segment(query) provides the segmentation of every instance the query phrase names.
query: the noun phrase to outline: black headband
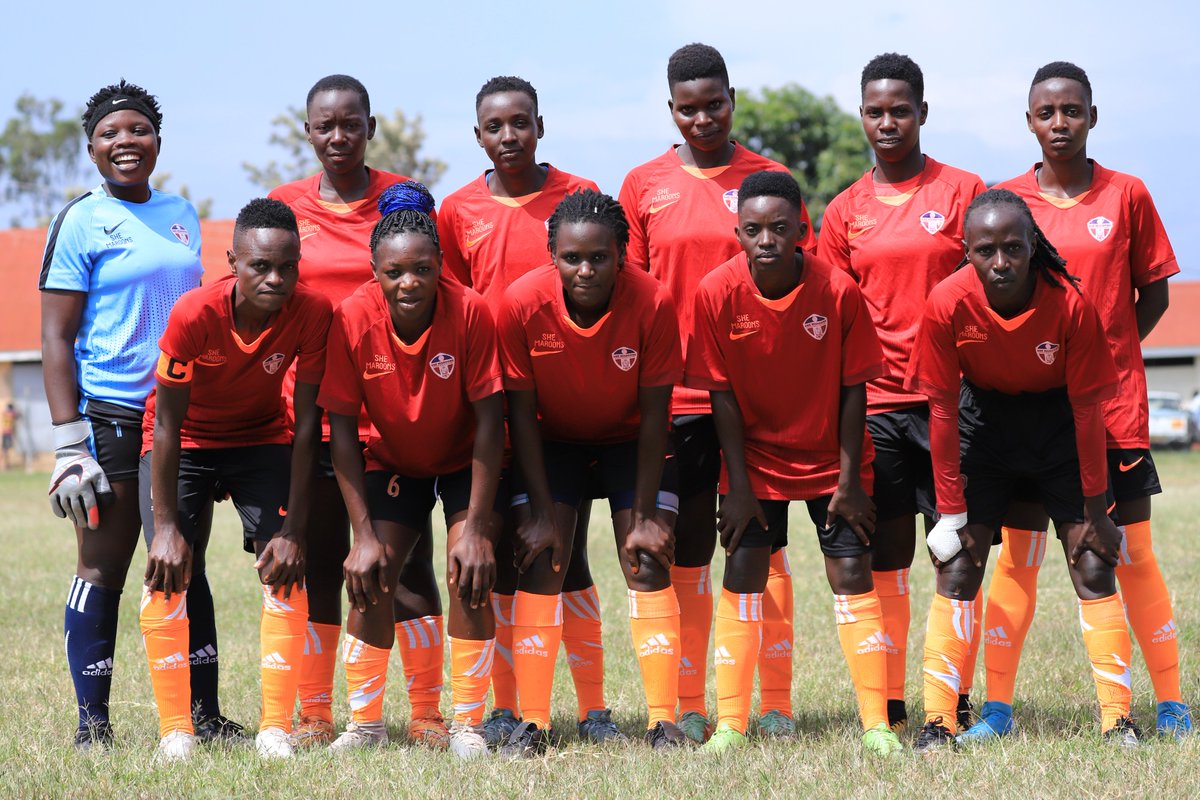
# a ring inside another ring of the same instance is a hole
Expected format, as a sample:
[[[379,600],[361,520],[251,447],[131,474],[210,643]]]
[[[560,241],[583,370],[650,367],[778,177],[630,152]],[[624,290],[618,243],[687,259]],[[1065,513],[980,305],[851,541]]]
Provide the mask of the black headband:
[[[86,135],[90,139],[99,123],[103,118],[113,113],[128,109],[136,111],[147,117],[154,129],[156,134],[159,133],[160,120],[158,115],[144,99],[127,95],[116,95],[99,104],[92,110],[84,124]]]

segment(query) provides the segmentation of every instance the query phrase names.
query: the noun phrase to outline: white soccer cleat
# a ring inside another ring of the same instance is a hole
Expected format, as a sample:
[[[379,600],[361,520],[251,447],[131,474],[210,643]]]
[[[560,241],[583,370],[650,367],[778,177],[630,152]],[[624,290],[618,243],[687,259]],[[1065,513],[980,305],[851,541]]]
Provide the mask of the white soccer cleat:
[[[388,744],[389,740],[386,727],[382,721],[366,723],[349,723],[346,729],[328,748],[332,751],[338,752],[377,747]]]
[[[174,730],[162,737],[157,748],[156,760],[163,763],[182,762],[190,759],[195,749],[195,737],[192,733],[180,730]]]
[[[282,759],[291,758],[294,753],[294,747],[290,735],[281,728],[277,727],[267,727],[258,732],[255,739],[256,749],[260,757],[271,759]]]
[[[482,726],[454,721],[451,725],[449,731],[448,749],[453,754],[464,761],[468,761],[489,755],[489,750]]]

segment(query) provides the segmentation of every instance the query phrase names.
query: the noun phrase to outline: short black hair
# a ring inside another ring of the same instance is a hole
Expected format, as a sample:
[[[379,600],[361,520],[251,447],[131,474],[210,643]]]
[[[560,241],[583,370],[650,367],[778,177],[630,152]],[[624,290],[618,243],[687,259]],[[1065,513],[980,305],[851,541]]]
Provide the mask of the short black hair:
[[[1030,94],[1037,84],[1056,78],[1070,79],[1079,82],[1084,88],[1089,106],[1092,100],[1092,88],[1086,72],[1081,68],[1073,63],[1064,61],[1056,61],[1045,65],[1037,70],[1030,85]]]
[[[793,176],[789,172],[769,171],[758,171],[747,176],[743,181],[738,191],[738,206],[739,210],[747,201],[756,197],[777,197],[785,200],[799,211],[803,206],[802,195],[799,185]]]
[[[476,95],[475,106],[477,112],[485,98],[491,95],[506,92],[517,92],[525,94],[532,100],[535,117],[538,113],[538,101],[537,92],[530,82],[517,76],[496,76],[485,82]]]
[[[425,235],[440,251],[440,243],[436,223],[432,217],[435,201],[428,189],[418,181],[409,180],[396,183],[384,190],[377,202],[382,217],[372,231],[369,242],[373,255],[380,241],[410,232]]]
[[[120,109],[111,104],[114,99],[123,98],[130,101],[130,105],[124,108],[132,108],[147,117],[158,134],[161,130],[162,118],[161,110],[156,97],[140,86],[127,82],[123,77],[118,83],[107,85],[99,90],[88,100],[81,118],[82,125],[89,139],[98,123],[103,117]]]
[[[241,232],[253,229],[278,229],[288,231],[298,235],[298,227],[295,215],[287,204],[271,198],[254,198],[241,209],[236,219],[233,233],[235,241]]]
[[[724,59],[718,50],[712,46],[700,43],[692,43],[679,48],[669,57],[667,73],[668,85],[671,90],[678,83],[707,78],[718,78],[727,89],[730,85],[727,68]]]
[[[864,94],[868,83],[879,80],[897,80],[907,82],[911,88],[915,100],[919,105],[923,100],[924,85],[922,69],[909,56],[892,52],[878,55],[869,61],[862,71],[860,88],[860,92]]]
[[[556,253],[558,231],[562,225],[581,222],[601,224],[608,228],[616,239],[620,253],[623,258],[629,241],[629,225],[623,209],[619,202],[607,194],[591,189],[579,189],[563,198],[547,222],[548,238],[548,248],[552,254]]]
[[[362,83],[352,76],[341,74],[332,74],[324,77],[317,81],[308,92],[305,105],[306,109],[312,102],[316,94],[328,91],[351,91],[357,93],[365,113],[369,116],[371,112],[370,99],[368,91]]]
[[[1065,261],[1037,224],[1028,206],[1020,196],[1006,189],[991,189],[977,196],[969,205],[963,219],[964,239],[971,219],[977,212],[984,208],[1007,205],[1016,208],[1027,220],[1033,233],[1034,247],[1030,257],[1030,267],[1050,284],[1057,287],[1071,286],[1082,295],[1078,278],[1067,271]],[[965,254],[959,268],[969,263]]]

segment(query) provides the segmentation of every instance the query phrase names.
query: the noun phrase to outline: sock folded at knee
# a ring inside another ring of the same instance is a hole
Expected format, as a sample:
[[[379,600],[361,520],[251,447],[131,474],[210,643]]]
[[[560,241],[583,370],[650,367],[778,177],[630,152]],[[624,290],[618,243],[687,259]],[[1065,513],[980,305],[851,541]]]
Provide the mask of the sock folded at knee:
[[[375,647],[347,633],[342,649],[352,721],[361,724],[381,721],[390,652],[390,648]]]
[[[341,626],[336,624],[319,623],[310,621],[307,625],[305,644],[301,664],[299,690],[300,713],[302,717],[313,717],[332,723],[332,692]]]
[[[188,633],[187,596],[185,592],[174,593],[169,600],[163,593],[144,588],[140,609],[140,625],[149,665],[151,682],[160,721],[160,737],[174,731],[193,732],[191,708],[190,669],[188,654]]]
[[[963,668],[973,635],[975,601],[950,599],[935,593],[928,618],[924,656],[924,697],[926,722],[937,721],[952,732],[956,731],[956,712]]]
[[[1079,600],[1080,618],[1085,646],[1091,666],[1101,713],[1101,729],[1106,732],[1122,717],[1129,717],[1131,698],[1131,672],[1129,666],[1132,645],[1128,630],[1124,609],[1118,595],[1097,600]]]
[[[515,716],[520,717],[513,666],[512,645],[513,607],[515,596],[510,594],[500,594],[493,591],[491,599],[495,621],[496,657],[493,664],[491,680],[493,709],[509,709]]]
[[[694,711],[707,716],[705,695],[709,641],[713,624],[713,597],[709,566],[695,567],[683,567],[676,565],[671,568],[671,582],[675,590],[680,609],[681,629],[681,643],[679,665],[679,715]]]
[[[414,711],[439,710],[443,686],[444,648],[443,639],[443,617],[439,615],[427,615],[416,619],[404,620],[395,623],[396,642],[401,656],[410,706]]]
[[[282,590],[274,593],[270,586],[264,584],[260,625],[260,661],[262,712],[260,729],[274,726],[290,733],[292,726],[292,718],[297,696],[308,624],[308,599],[306,589],[293,589],[288,598],[284,599]]]
[[[659,722],[674,722],[678,699],[680,636],[680,610],[674,588],[670,586],[662,590],[649,592],[628,591],[631,635],[641,672],[647,706],[647,727],[652,728]]]
[[[533,723],[542,728],[550,728],[550,705],[556,656],[561,643],[563,618],[561,595],[542,595],[517,591],[513,614],[513,663],[519,701],[524,721]]]
[[[450,636],[451,667],[451,695],[454,721],[471,725],[479,725],[483,719],[486,698],[490,682],[495,653],[495,639],[477,640],[460,639]]]
[[[873,572],[873,582],[879,599],[883,630],[891,643],[886,650],[887,684],[887,699],[904,701],[906,685],[906,667],[908,634],[911,622],[911,613],[909,587],[909,568]]]
[[[834,595],[834,611],[839,639],[855,690],[861,722],[865,731],[887,722],[887,666],[888,648],[894,646],[891,639],[884,629],[880,602],[876,590],[856,595]]]
[[[607,708],[604,697],[604,656],[599,598],[594,585],[583,590],[562,593],[563,610],[562,642],[565,649],[576,692],[579,720],[585,719],[588,712]]]
[[[187,590],[188,602],[189,636],[188,647],[190,670],[190,679],[193,715],[201,719],[220,715],[219,694],[219,652],[214,602],[210,586],[205,572],[192,574]]]
[[[760,691],[760,707],[763,712],[780,711],[788,717],[792,717],[792,662],[794,627],[793,621],[794,607],[793,581],[785,547],[772,552],[767,583],[763,595],[763,644],[758,659]]]
[[[716,680],[718,721],[744,734],[747,730],[750,711],[754,673],[762,643],[762,593],[737,593],[723,588],[716,612],[714,669]]]
[[[109,720],[109,702],[114,662],[116,633],[118,625],[121,590],[108,589],[73,576],[66,604],[64,620],[64,639],[69,671],[76,691],[80,728]]]
[[[1146,664],[1158,702],[1182,702],[1179,671],[1178,632],[1169,593],[1152,549],[1151,522],[1147,521],[1125,525],[1120,561],[1115,571],[1129,621]]]

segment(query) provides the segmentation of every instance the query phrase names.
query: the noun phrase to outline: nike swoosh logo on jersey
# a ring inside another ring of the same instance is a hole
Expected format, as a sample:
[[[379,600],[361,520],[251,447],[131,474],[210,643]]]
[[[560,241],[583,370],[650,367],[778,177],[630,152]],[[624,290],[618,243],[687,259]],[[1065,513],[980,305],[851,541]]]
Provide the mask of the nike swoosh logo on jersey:
[[[648,210],[650,214],[655,214],[664,209],[680,201],[677,199],[655,206],[656,205],[651,205]]]
[[[564,351],[562,348],[557,350],[530,350],[530,356],[535,357],[545,356],[563,353]]]
[[[126,220],[120,220],[115,224],[111,227],[105,226],[103,228],[105,235],[112,235]]]
[[[473,240],[469,239],[465,241],[465,244],[468,249],[473,247],[493,232],[493,230],[490,230]]]
[[[759,333],[761,329],[757,329],[740,333],[729,332],[729,338],[734,341],[745,338],[752,335]]]
[[[985,340],[977,339],[961,339],[956,342],[956,347],[961,347],[968,344],[979,344],[986,343]]]
[[[1127,472],[1131,470],[1144,460],[1144,456],[1137,458],[1134,462],[1127,465],[1122,461],[1119,465],[1119,470],[1122,472]]]
[[[856,230],[852,230],[848,231],[847,236],[848,239],[854,239],[860,236],[873,230],[874,226],[863,228]]]
[[[302,241],[312,236],[316,235],[319,231],[313,231],[315,232],[308,233],[300,236],[300,240]]]
[[[373,373],[363,370],[362,376],[364,380],[371,380],[379,378],[393,373],[390,371],[386,371]]]

